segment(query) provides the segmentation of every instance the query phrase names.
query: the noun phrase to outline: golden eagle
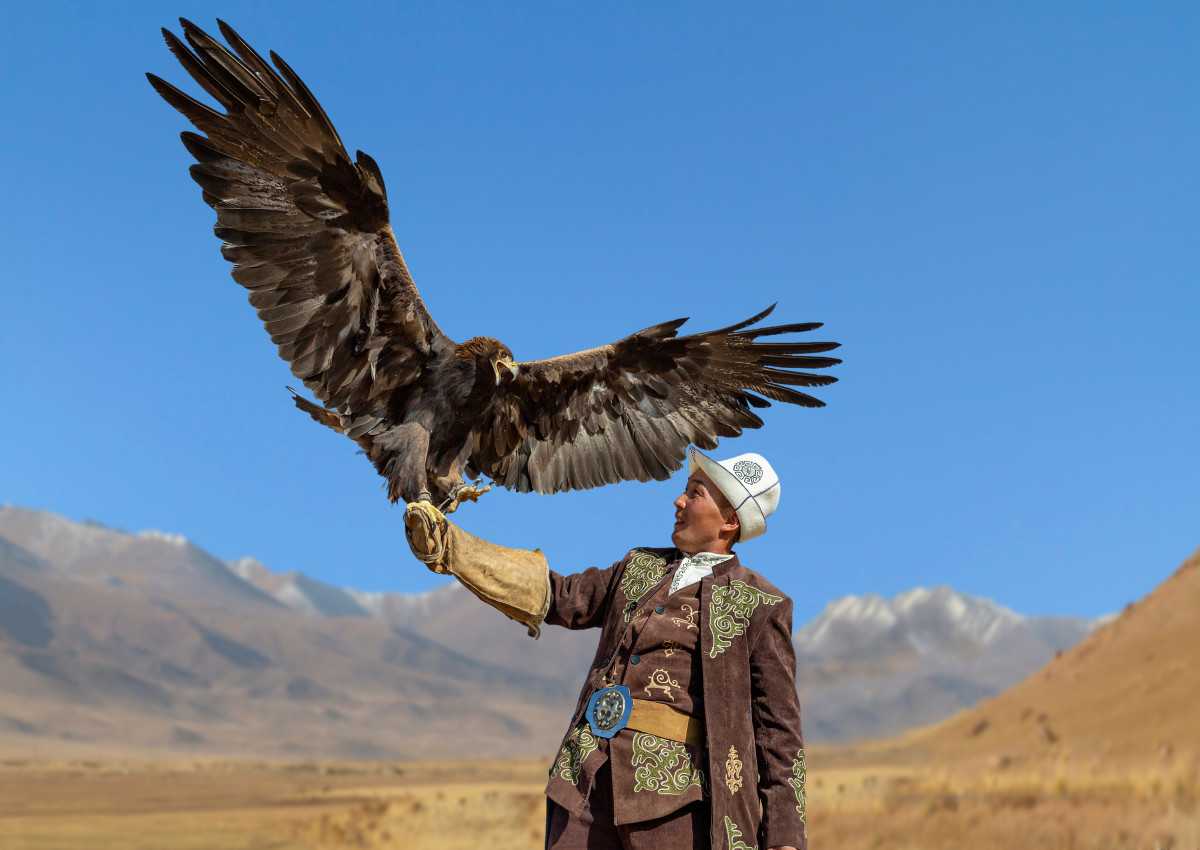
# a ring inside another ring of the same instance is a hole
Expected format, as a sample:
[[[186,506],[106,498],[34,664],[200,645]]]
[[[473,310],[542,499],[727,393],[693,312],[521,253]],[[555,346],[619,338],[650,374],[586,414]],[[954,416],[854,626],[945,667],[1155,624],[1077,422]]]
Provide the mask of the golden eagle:
[[[235,280],[244,287],[281,356],[324,406],[293,394],[295,403],[317,421],[353,438],[387,481],[389,499],[449,501],[451,509],[482,491],[465,481],[483,475],[511,490],[551,493],[629,480],[665,479],[682,465],[688,444],[713,449],[717,440],[763,424],[752,408],[768,407],[771,400],[818,408],[823,402],[794,388],[828,385],[837,378],[799,370],[827,368],[841,361],[821,354],[839,346],[832,342],[757,342],[761,338],[816,329],[820,322],[751,328],[774,308],[722,329],[678,337],[683,318],[654,325],[611,344],[545,360],[515,361],[509,347],[487,335],[456,343],[439,330],[417,291],[390,227],[385,183],[376,161],[359,150],[352,162],[333,124],[306,85],[284,60],[271,51],[272,67],[222,20],[217,22],[232,51],[187,20],[180,19],[186,44],[164,28],[166,44],[191,76],[225,111],[212,109],[151,73],[146,75],[157,92],[205,135],[183,131],[182,142],[197,161],[189,171],[218,215],[215,230]]]

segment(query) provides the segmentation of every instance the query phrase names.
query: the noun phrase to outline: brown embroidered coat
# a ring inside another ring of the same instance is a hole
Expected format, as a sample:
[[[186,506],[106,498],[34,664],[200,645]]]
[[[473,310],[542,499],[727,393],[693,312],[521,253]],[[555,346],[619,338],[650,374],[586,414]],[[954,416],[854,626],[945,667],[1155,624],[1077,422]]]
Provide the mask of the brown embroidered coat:
[[[795,691],[791,600],[758,574],[742,565],[737,556],[718,564],[698,585],[678,593],[698,596],[696,656],[700,660],[686,687],[705,716],[706,752],[675,753],[660,749],[657,758],[634,746],[631,730],[623,730],[607,747],[590,734],[584,712],[588,698],[613,670],[626,685],[645,680],[634,696],[645,699],[653,668],[635,675],[629,662],[651,609],[663,604],[665,589],[682,555],[675,549],[634,549],[614,565],[565,576],[551,571],[552,600],[545,622],[575,629],[601,627],[599,645],[545,789],[549,797],[575,813],[582,813],[595,771],[607,752],[613,762],[614,800],[617,817],[625,821],[658,816],[699,796],[698,782],[688,769],[694,759],[705,776],[711,811],[711,846],[723,850],[758,850],[787,845],[805,849],[805,765],[798,698]],[[646,759],[680,790],[668,804],[643,804],[627,782],[637,775],[638,758],[645,774]],[[616,799],[623,796],[629,801],[623,809]],[[678,680],[680,669],[668,670]],[[658,652],[662,641],[651,640]]]

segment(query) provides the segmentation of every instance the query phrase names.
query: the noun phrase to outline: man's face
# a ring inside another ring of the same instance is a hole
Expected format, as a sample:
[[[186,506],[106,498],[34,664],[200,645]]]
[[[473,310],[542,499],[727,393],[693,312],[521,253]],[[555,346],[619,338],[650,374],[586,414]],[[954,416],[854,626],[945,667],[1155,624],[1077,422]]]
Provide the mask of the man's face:
[[[729,542],[721,539],[722,532],[730,532],[737,528],[735,516],[725,497],[702,470],[697,469],[689,478],[684,491],[674,502],[675,518],[672,541],[677,548],[690,555],[700,551],[727,551]]]

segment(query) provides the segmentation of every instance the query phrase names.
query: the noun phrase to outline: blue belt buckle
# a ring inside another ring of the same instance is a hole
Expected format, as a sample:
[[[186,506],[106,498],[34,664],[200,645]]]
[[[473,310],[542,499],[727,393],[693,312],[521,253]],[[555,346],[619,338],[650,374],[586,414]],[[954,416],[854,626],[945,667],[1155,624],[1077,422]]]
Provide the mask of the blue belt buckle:
[[[585,713],[590,729],[594,735],[601,738],[610,739],[625,727],[632,709],[632,700],[630,692],[626,686],[617,685],[597,689],[589,699]]]

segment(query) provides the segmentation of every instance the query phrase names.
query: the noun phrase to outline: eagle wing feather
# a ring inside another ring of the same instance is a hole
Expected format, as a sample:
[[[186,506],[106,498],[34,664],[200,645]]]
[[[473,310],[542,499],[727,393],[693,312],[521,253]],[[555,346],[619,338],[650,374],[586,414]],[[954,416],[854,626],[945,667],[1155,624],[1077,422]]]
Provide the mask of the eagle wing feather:
[[[761,337],[816,330],[821,323],[786,324],[745,330],[770,315],[773,305],[759,314],[724,328],[681,337],[676,332],[687,319],[677,319],[641,330],[615,343],[543,360],[520,362],[515,380],[499,389],[489,417],[477,428],[470,472],[483,472],[508,489],[546,493],[590,488],[626,480],[664,480],[681,467],[689,444],[712,450],[720,437],[732,437],[763,424],[753,409],[770,406],[771,400],[819,408],[824,402],[793,387],[817,387],[835,383],[837,377],[806,371],[837,365],[840,359],[820,355],[839,346],[834,342],[756,342]]]
[[[222,20],[218,24],[233,52],[186,19],[180,19],[186,43],[164,28],[164,40],[187,72],[225,111],[220,113],[151,73],[146,76],[159,94],[204,133],[182,132],[183,143],[198,162],[189,171],[218,215],[214,233],[223,240],[222,253],[233,264],[232,277],[249,291],[249,299],[290,370],[328,407],[350,416],[361,431],[384,418],[390,393],[415,381],[435,345],[447,339],[431,317],[409,273],[389,223],[387,197],[381,170],[372,158],[359,150],[352,162],[330,118],[298,75],[272,51],[273,68]]]

